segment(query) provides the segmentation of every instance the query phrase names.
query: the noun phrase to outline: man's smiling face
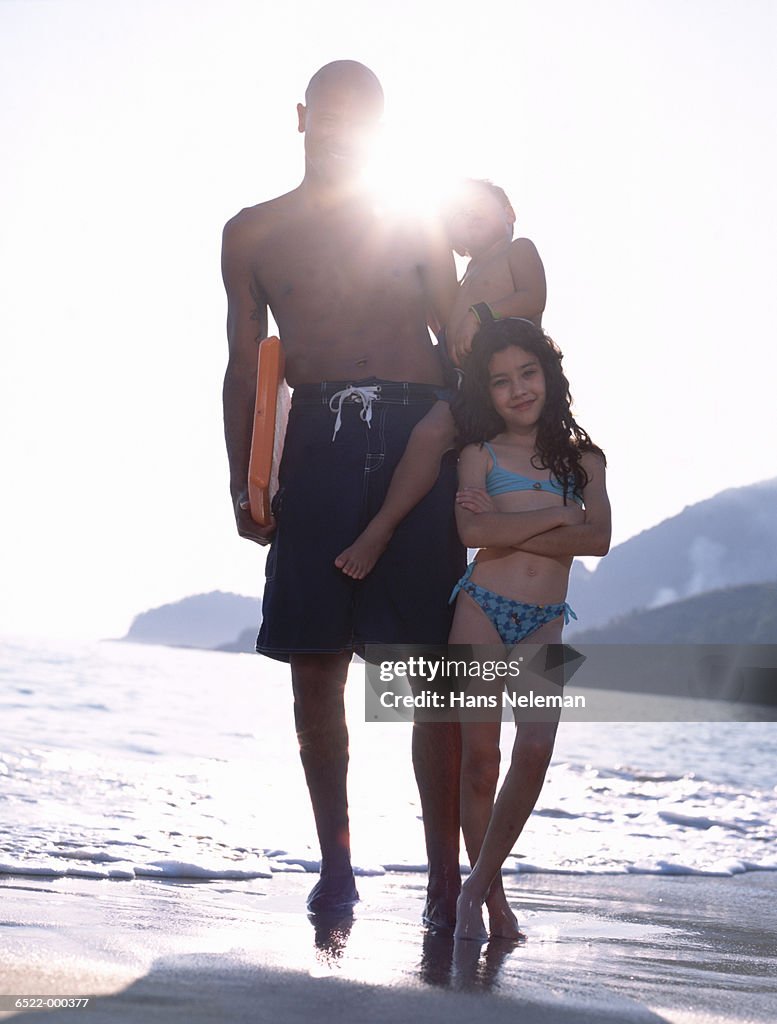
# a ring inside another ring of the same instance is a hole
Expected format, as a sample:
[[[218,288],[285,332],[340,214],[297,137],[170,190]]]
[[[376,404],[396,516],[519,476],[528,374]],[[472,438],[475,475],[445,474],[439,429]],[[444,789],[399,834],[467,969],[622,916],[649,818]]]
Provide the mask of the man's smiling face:
[[[333,78],[319,83],[308,97],[307,106],[299,105],[299,130],[305,134],[305,153],[307,169],[318,179],[332,184],[353,180],[363,170],[370,142],[378,126],[382,112],[382,104],[374,91],[364,89],[359,82],[350,78],[340,79]]]

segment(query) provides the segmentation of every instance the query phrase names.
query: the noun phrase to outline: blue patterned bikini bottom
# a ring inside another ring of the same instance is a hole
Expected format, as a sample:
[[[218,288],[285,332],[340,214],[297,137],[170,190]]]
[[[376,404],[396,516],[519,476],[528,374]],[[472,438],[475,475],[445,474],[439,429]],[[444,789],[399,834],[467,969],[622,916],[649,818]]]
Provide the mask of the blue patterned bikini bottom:
[[[472,562],[468,566],[465,573],[454,587],[448,603],[453,603],[460,589],[470,595],[483,611],[497,631],[503,643],[514,645],[524,640],[540,627],[563,615],[565,625],[572,619],[577,620],[577,616],[567,602],[543,605],[529,604],[507,598],[472,582],[470,577],[476,563]]]

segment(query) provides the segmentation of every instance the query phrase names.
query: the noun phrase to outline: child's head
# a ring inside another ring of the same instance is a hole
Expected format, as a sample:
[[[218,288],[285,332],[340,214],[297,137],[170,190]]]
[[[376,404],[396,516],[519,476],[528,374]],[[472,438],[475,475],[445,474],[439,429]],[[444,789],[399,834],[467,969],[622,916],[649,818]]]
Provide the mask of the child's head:
[[[444,216],[451,246],[461,256],[476,256],[485,251],[502,239],[509,241],[512,237],[516,217],[510,201],[502,188],[485,179],[467,179],[452,199],[446,204]]]
[[[586,482],[584,472],[578,464],[582,451],[600,451],[572,416],[569,383],[562,369],[562,353],[553,340],[529,320],[512,317],[484,323],[474,337],[470,356],[464,366],[463,381],[454,410],[461,445],[487,441],[506,431],[507,425],[496,407],[503,399],[498,396],[503,365],[526,365],[535,375],[534,381],[526,385],[526,393],[538,396],[539,405],[527,405],[527,416],[536,415],[536,466],[550,469],[559,479],[572,478],[576,488],[582,489]],[[514,348],[530,357],[516,361],[498,357]],[[536,379],[537,366],[542,376],[542,381]]]
[[[461,396],[471,423],[474,436],[466,438],[468,442],[489,440],[506,429],[505,421],[495,408],[492,384],[494,357],[514,348],[534,358],[544,381],[544,402],[539,415],[538,426],[553,423],[558,424],[568,418],[571,401],[568,382],[562,370],[562,354],[550,337],[530,321],[520,318],[506,318],[485,323],[480,327],[473,340],[471,353],[465,365]]]

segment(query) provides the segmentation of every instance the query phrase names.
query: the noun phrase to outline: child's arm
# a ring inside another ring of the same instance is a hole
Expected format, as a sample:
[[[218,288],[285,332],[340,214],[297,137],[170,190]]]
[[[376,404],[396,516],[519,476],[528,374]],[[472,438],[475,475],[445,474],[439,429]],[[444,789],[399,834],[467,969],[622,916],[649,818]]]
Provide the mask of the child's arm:
[[[459,491],[456,501],[456,519],[460,539],[467,547],[521,547],[528,539],[566,525],[573,520],[579,510],[566,506],[555,506],[548,508],[523,512],[476,512],[467,493],[472,489],[484,491],[489,455],[485,450],[475,445],[469,445],[462,451],[459,464]]]
[[[533,554],[553,557],[574,555],[606,555],[609,549],[611,534],[611,509],[606,489],[605,466],[602,457],[590,451],[582,456],[582,464],[589,478],[583,494],[585,509],[585,522],[575,526],[563,526],[549,531],[519,544],[520,549]]]
[[[514,289],[513,293],[494,300],[488,300],[489,305],[497,317],[519,316],[531,319],[540,317],[545,308],[547,292],[544,265],[534,244],[529,238],[519,238],[513,241],[508,252],[508,263],[511,273]]]
[[[514,316],[538,321],[545,308],[547,293],[544,265],[533,242],[525,237],[513,241],[508,251],[508,260],[514,291],[506,295],[485,299],[497,319]],[[459,366],[470,352],[472,340],[480,325],[478,319],[470,308],[465,316],[451,344],[451,356]]]

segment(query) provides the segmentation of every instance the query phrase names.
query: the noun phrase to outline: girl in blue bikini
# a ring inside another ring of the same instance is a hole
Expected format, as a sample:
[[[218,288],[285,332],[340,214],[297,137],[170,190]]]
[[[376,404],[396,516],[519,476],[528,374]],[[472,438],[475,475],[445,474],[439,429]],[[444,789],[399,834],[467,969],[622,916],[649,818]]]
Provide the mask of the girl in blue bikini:
[[[563,626],[573,614],[565,599],[573,555],[606,555],[610,538],[610,509],[606,491],[604,455],[572,416],[568,382],[561,368],[562,354],[552,340],[532,322],[517,317],[489,321],[485,307],[468,362],[455,414],[462,444],[456,512],[459,535],[468,547],[481,549],[451,595],[456,604],[450,644],[560,644]],[[457,908],[456,938],[487,940],[481,906],[487,905],[491,937],[519,938],[518,924],[505,898],[500,871],[536,803],[552,754],[557,722],[518,722],[510,767],[495,803],[493,799],[499,775],[499,722],[462,722],[461,820],[472,871],[463,885]]]

